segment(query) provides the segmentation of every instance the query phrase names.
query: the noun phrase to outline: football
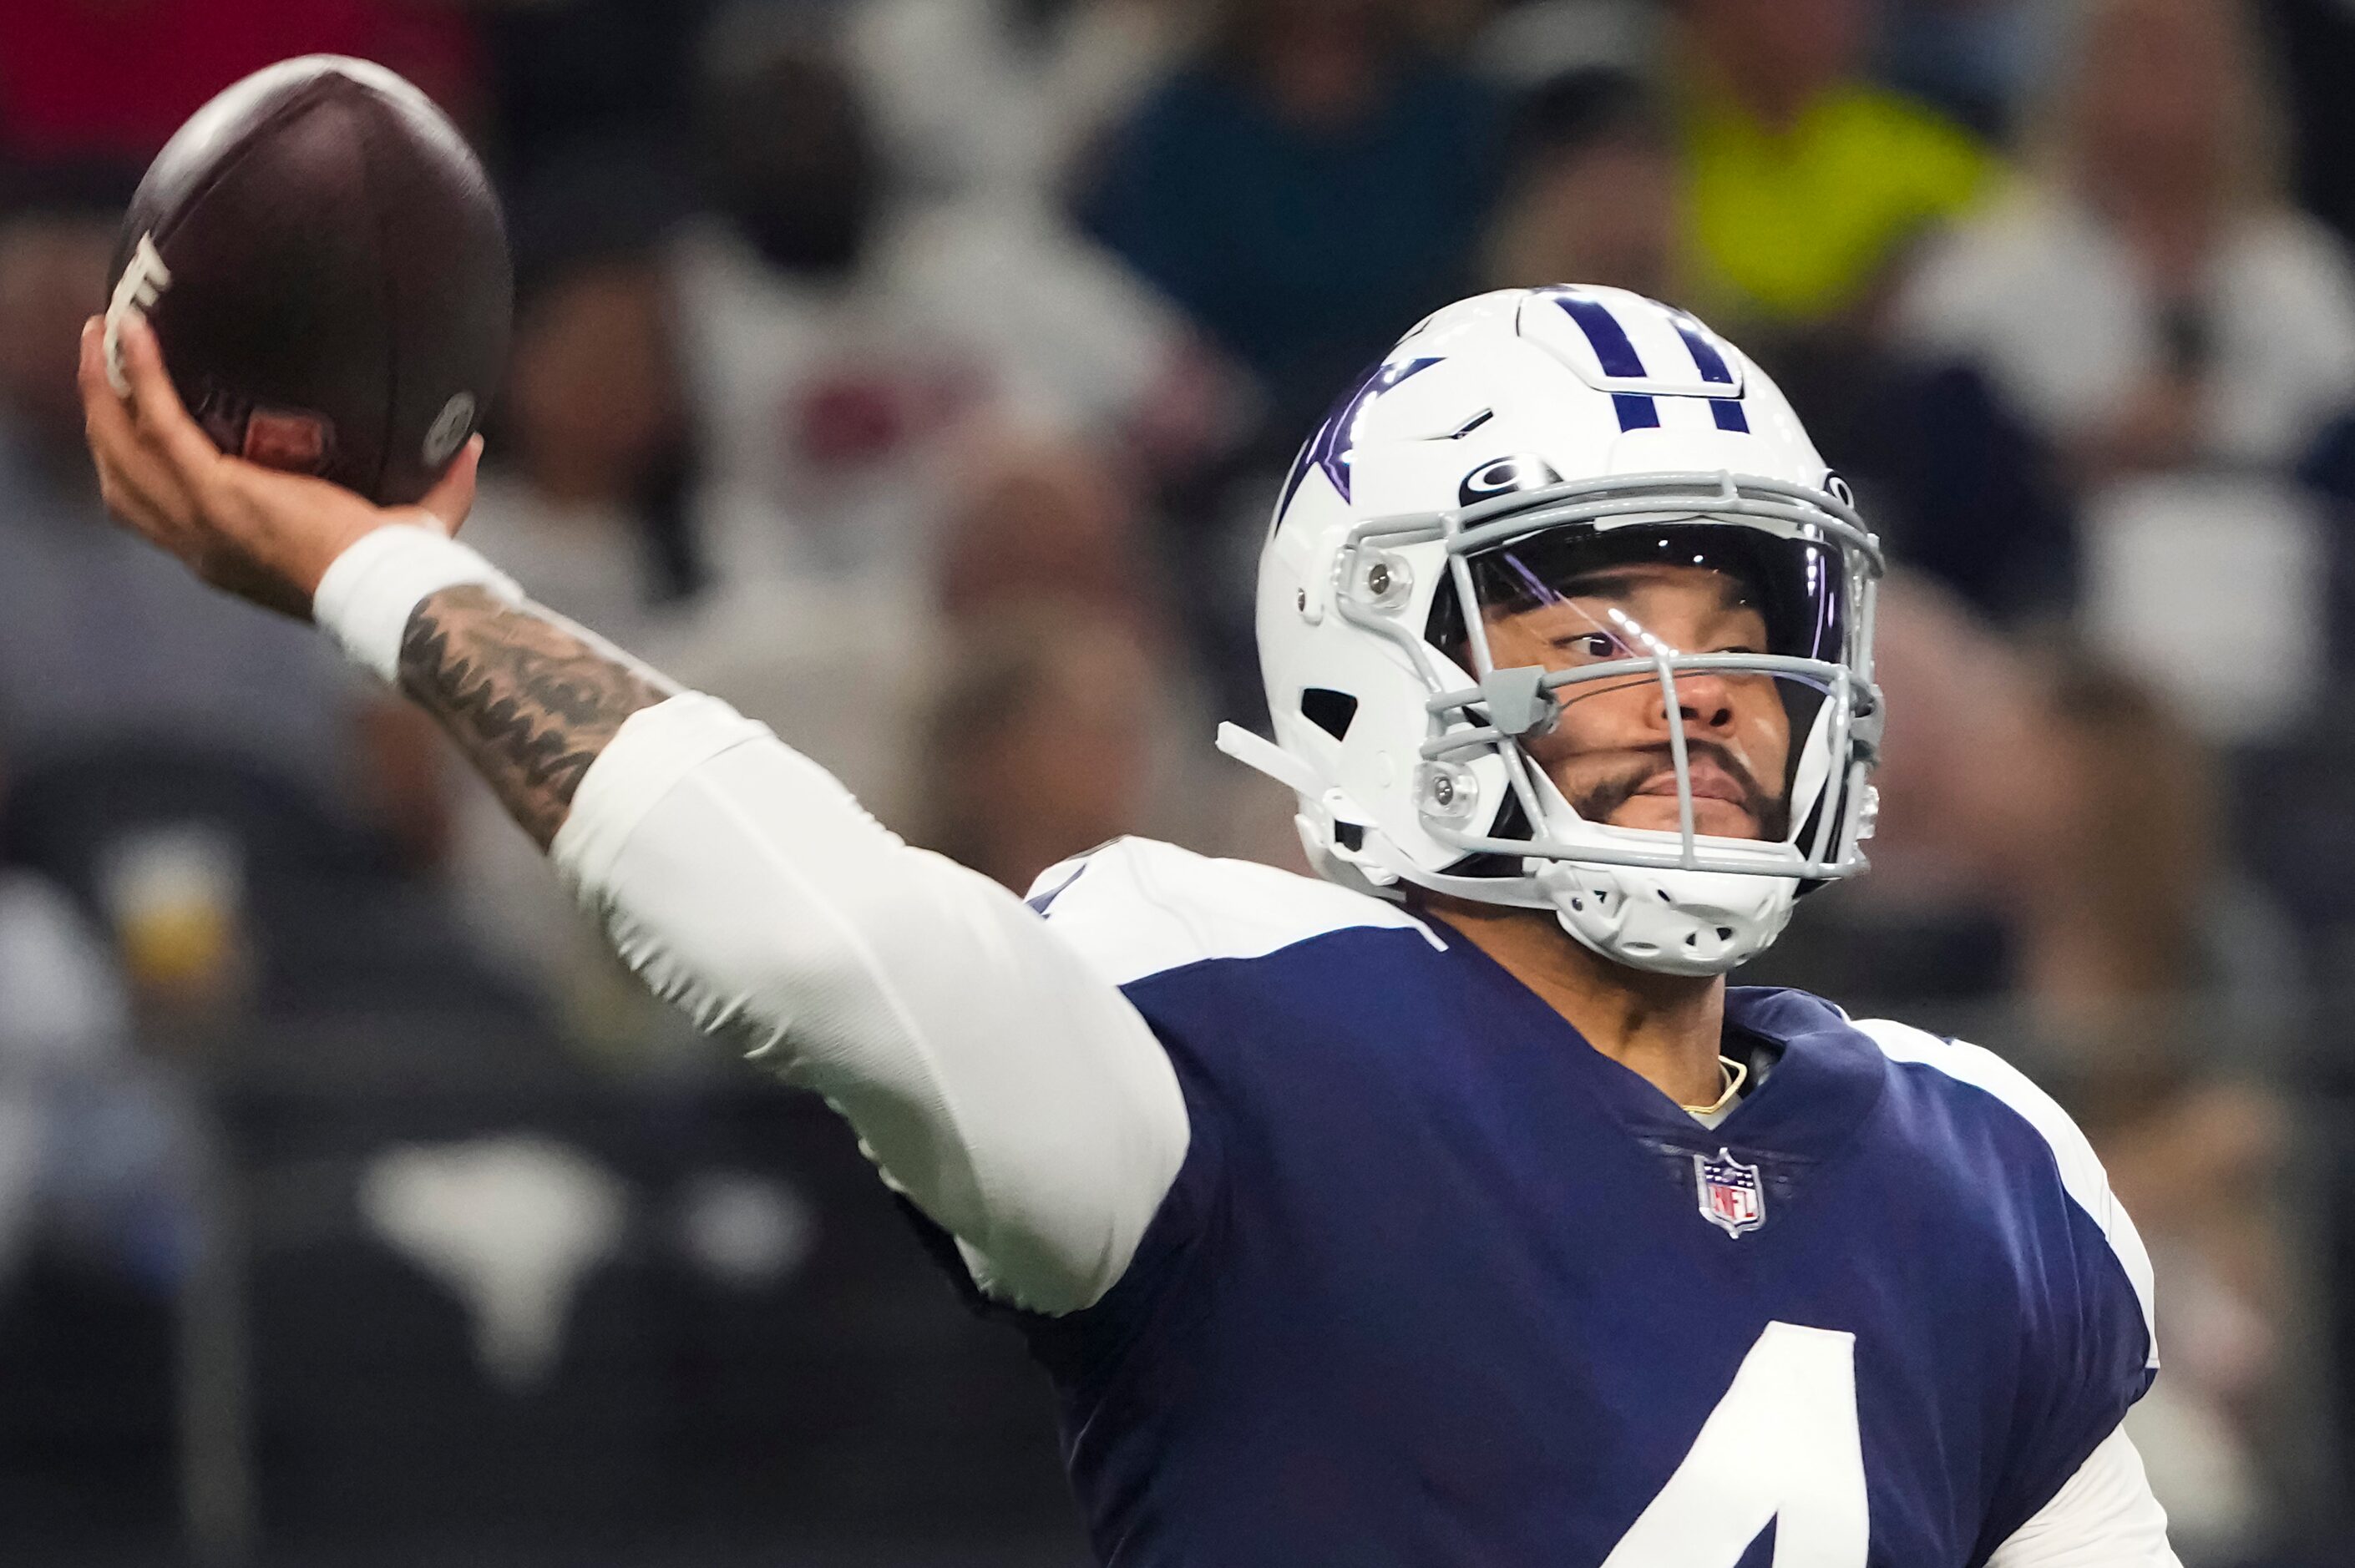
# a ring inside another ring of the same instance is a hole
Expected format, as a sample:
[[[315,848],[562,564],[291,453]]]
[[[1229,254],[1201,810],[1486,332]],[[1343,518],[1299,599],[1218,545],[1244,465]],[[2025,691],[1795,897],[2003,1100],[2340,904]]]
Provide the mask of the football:
[[[476,428],[504,366],[512,310],[512,277],[503,217],[484,171],[460,132],[421,92],[391,71],[360,59],[316,55],[281,62],[232,85],[200,110],[171,139],[147,171],[131,203],[113,263],[106,346],[121,388],[118,329],[124,312],[144,311],[156,330],[174,382],[190,411],[222,450],[277,468],[325,477],[385,505],[421,499]]]

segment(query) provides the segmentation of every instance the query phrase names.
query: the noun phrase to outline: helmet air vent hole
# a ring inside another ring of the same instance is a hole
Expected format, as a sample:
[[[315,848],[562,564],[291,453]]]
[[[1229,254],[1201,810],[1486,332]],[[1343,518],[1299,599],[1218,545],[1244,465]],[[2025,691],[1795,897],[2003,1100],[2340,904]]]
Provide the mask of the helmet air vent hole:
[[[1669,893],[1665,887],[1656,886],[1656,894],[1662,902],[1668,903],[1673,901]]]
[[[1730,940],[1733,934],[1732,927],[1720,927],[1715,929],[1719,940]]]
[[[1571,905],[1573,911],[1582,912],[1585,906],[1584,902],[1582,898],[1574,896],[1571,900]]]
[[[1688,934],[1683,944],[1689,948],[1693,948],[1697,946],[1698,933]]]
[[[1348,694],[1327,688],[1311,687],[1303,690],[1300,700],[1300,709],[1304,716],[1337,740],[1345,739],[1359,706],[1359,699]]]

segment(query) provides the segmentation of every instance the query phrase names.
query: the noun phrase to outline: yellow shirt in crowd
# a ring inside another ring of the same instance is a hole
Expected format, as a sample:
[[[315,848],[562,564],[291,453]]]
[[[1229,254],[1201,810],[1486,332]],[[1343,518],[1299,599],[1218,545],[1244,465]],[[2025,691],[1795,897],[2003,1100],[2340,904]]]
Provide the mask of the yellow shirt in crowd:
[[[1824,93],[1785,129],[1768,129],[1729,101],[1695,93],[1682,114],[1689,275],[1697,304],[1726,320],[1798,325],[1832,316],[1859,301],[1898,250],[1924,228],[1967,207],[1992,185],[1997,161],[1970,133],[1896,93],[1852,83]]]

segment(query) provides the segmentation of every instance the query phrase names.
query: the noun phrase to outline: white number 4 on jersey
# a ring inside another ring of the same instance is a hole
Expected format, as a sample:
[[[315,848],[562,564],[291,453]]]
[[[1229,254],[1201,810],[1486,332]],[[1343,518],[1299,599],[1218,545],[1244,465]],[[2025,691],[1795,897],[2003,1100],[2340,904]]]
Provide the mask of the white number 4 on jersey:
[[[1865,1568],[1868,1548],[1868,1510],[1855,1389],[1853,1334],[1771,1321],[1746,1356],[1682,1462],[1606,1559],[1602,1568],[1732,1568],[1771,1520],[1775,1525],[1774,1568]]]

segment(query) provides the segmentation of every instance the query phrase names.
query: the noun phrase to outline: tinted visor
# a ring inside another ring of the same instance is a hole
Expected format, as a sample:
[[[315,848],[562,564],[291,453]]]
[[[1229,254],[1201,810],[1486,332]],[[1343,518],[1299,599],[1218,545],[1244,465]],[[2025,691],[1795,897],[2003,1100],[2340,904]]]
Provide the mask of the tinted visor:
[[[1549,683],[1561,715],[1550,731],[1524,736],[1524,747],[1562,784],[1583,817],[1646,827],[1669,825],[1629,792],[1658,792],[1660,780],[1644,779],[1640,726],[1625,716],[1631,702],[1656,713],[1664,697],[1657,661],[1671,658],[1699,790],[1742,797],[1742,810],[1701,805],[1700,832],[1781,842],[1791,836],[1792,791],[1809,737],[1824,710],[1834,669],[1845,655],[1845,588],[1838,550],[1824,541],[1783,537],[1738,523],[1552,528],[1473,556],[1466,562],[1490,664],[1501,669],[1536,666],[1558,677],[1604,665],[1593,678]],[[1456,593],[1441,593],[1434,608],[1430,640],[1468,671],[1475,667]],[[1575,758],[1585,749],[1614,753],[1611,787],[1582,798],[1571,782],[1595,773]],[[1817,668],[1742,667],[1742,658],[1814,661]],[[1682,662],[1692,656],[1713,656],[1708,668]]]
[[[1610,639],[1610,657],[1650,658],[1654,649],[1633,638],[1613,608],[1642,626],[1633,597],[1649,597],[1658,627],[1646,627],[1679,652],[1697,653],[1720,650],[1678,646],[1673,630],[1698,642],[1685,626],[1667,623],[1701,592],[1755,612],[1764,645],[1753,642],[1753,652],[1837,662],[1844,657],[1844,593],[1838,552],[1823,541],[1778,537],[1750,526],[1729,524],[1680,524],[1658,526],[1626,525],[1600,531],[1584,525],[1553,529],[1473,556],[1468,562],[1479,610],[1488,628],[1517,616],[1540,615],[1555,632],[1569,637],[1582,625]],[[1433,608],[1431,641],[1467,668],[1461,610],[1454,595],[1441,594]],[[1575,651],[1596,662],[1606,645],[1593,642]],[[1560,669],[1574,652],[1563,650],[1539,662]],[[1497,651],[1492,662],[1500,666],[1518,662]]]

